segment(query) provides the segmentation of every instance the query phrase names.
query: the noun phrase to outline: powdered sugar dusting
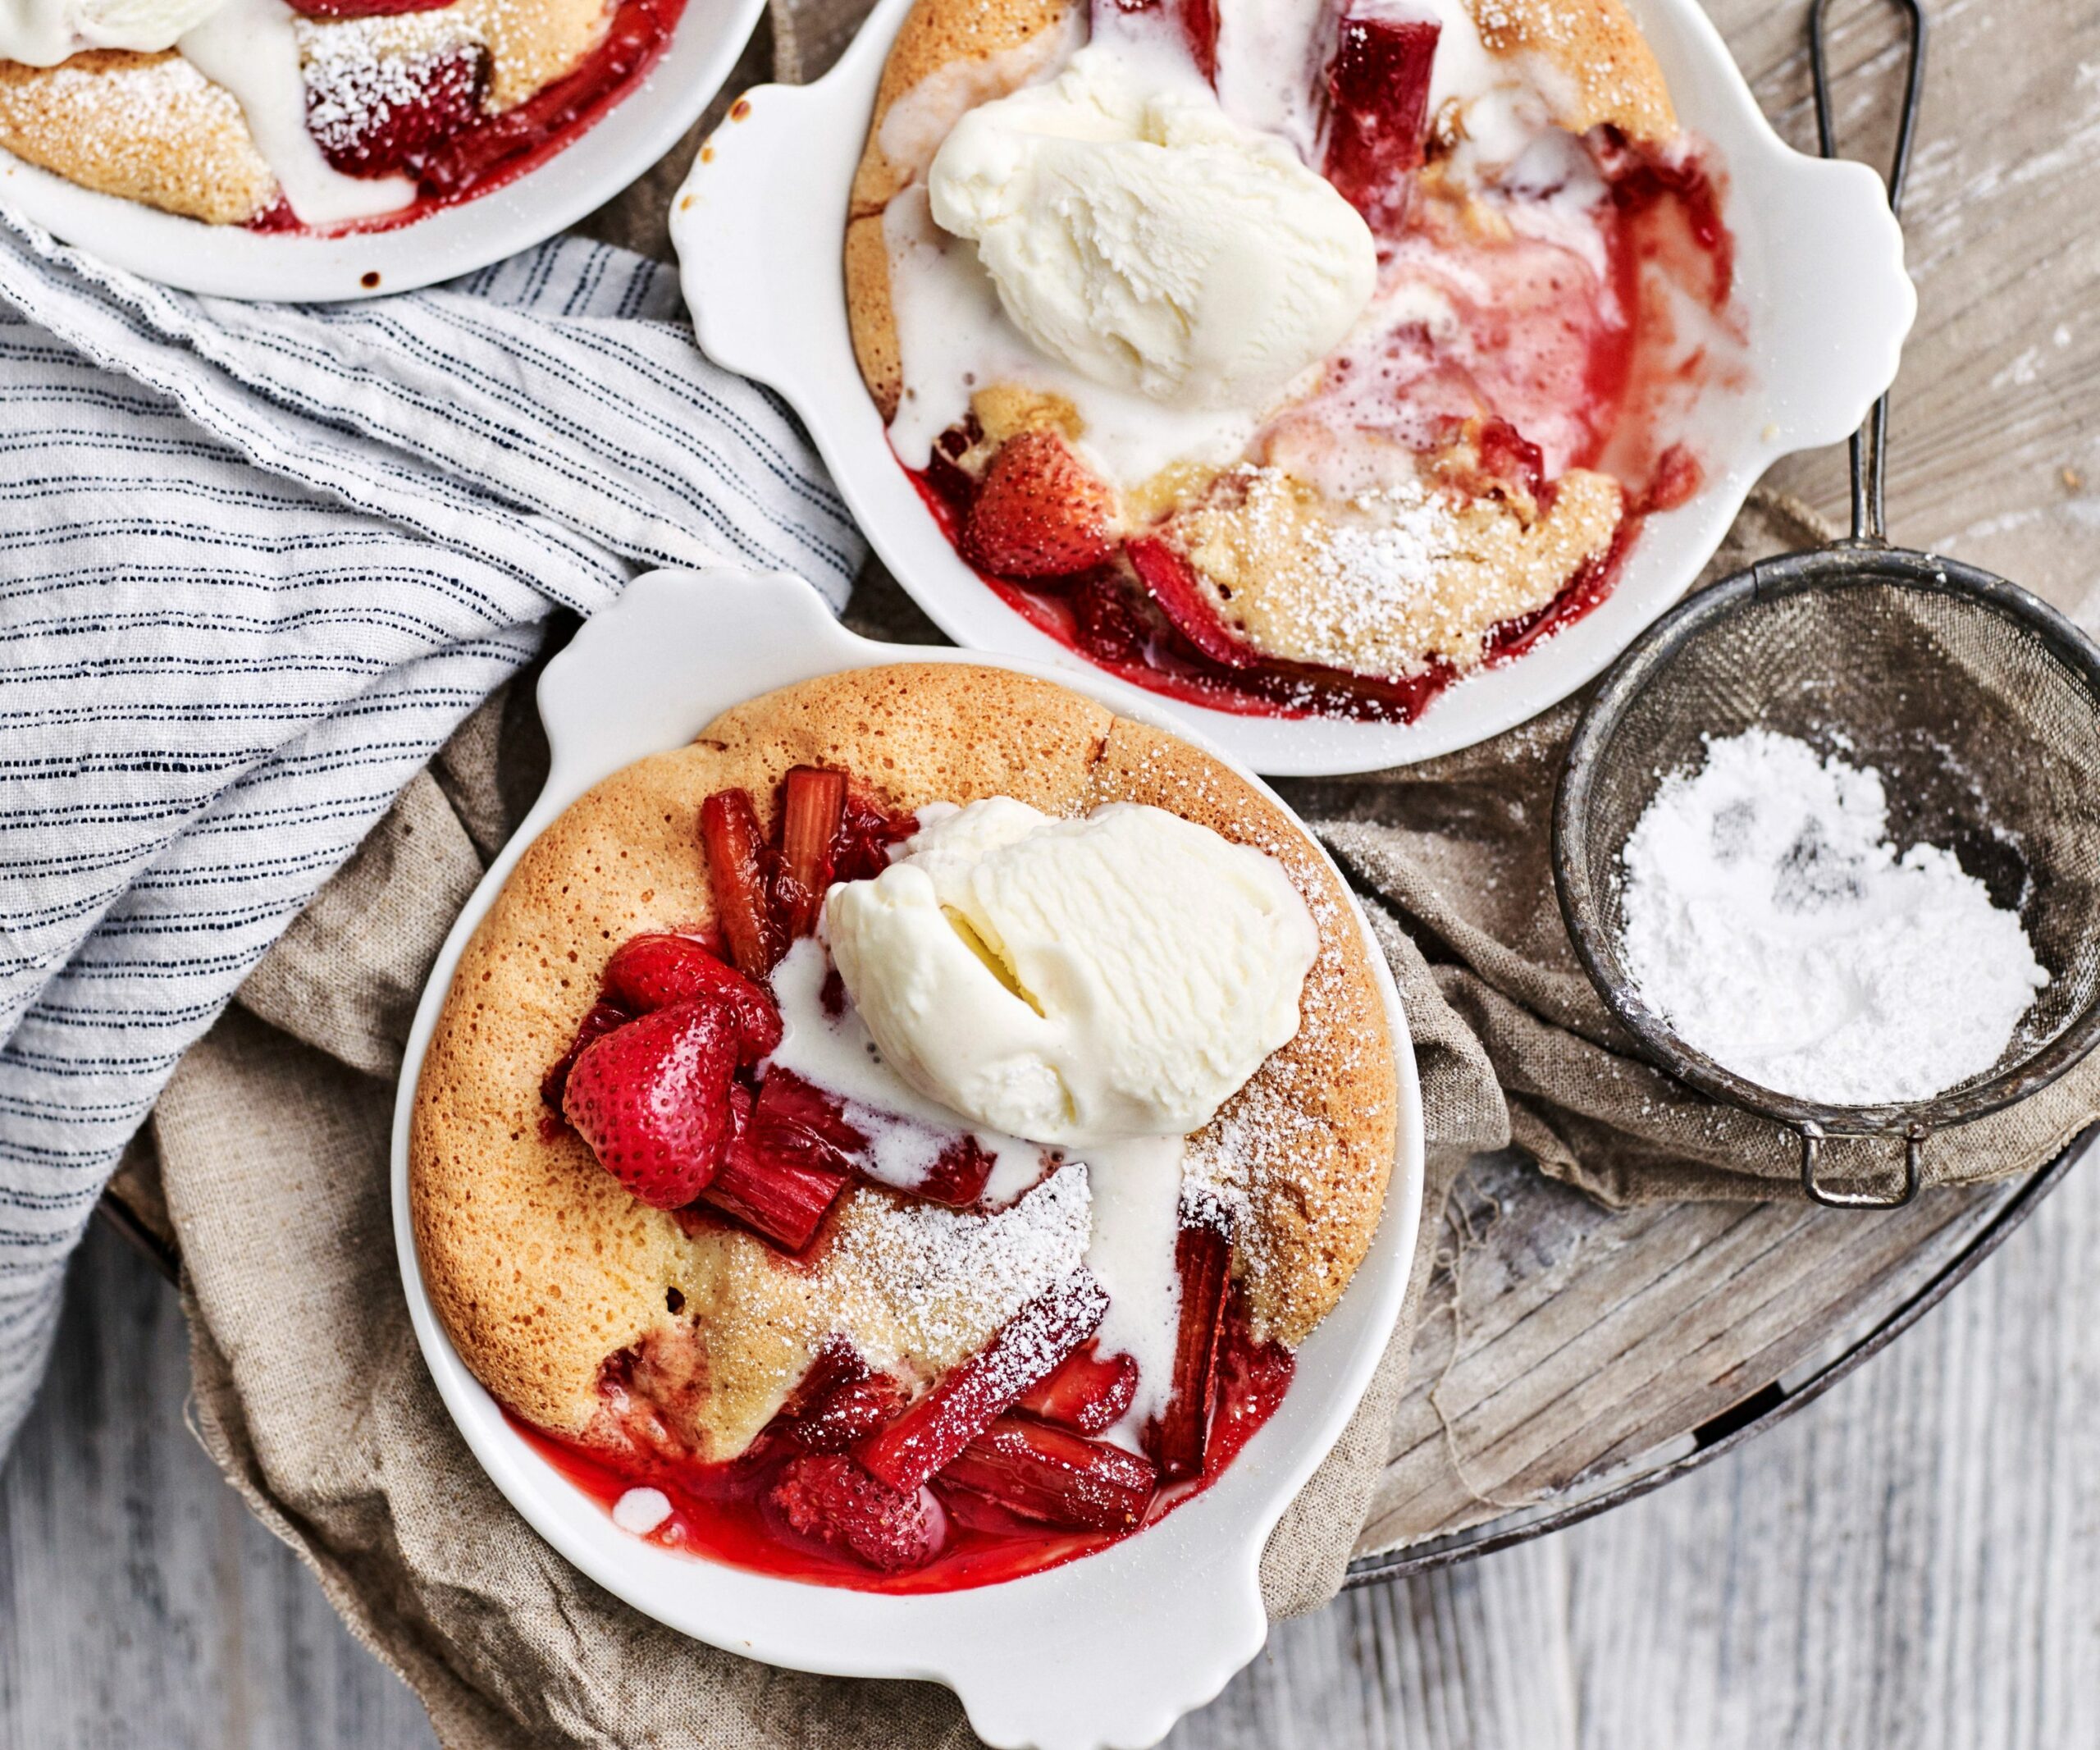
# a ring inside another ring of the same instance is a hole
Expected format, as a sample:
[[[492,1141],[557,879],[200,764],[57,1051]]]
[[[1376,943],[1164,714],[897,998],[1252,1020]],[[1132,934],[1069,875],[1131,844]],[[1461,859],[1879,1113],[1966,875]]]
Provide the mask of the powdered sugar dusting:
[[[2015,912],[2001,910],[1948,851],[1921,843],[1899,855],[1888,838],[1888,803],[1881,776],[1785,735],[1758,729],[1709,743],[1702,769],[1669,778],[1642,816],[1625,847],[1624,950],[1641,994],[1690,1044],[1758,1085],[1802,1099],[1847,1105],[1924,1099],[1990,1069],[2047,980]]]

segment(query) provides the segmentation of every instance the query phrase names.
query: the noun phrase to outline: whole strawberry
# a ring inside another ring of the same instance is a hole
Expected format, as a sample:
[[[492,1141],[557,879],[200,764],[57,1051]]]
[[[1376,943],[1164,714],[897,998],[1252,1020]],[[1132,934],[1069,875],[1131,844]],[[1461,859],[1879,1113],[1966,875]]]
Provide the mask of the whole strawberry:
[[[738,1023],[726,1005],[682,1003],[641,1017],[588,1044],[569,1070],[562,1113],[608,1170],[639,1199],[658,1209],[672,1209],[690,1203],[715,1175],[732,1141],[734,1123],[728,1091],[742,1044]]]
[[[748,1065],[769,1054],[781,1043],[782,1026],[778,1010],[767,991],[717,956],[699,938],[671,934],[648,934],[632,938],[615,952],[605,971],[607,997],[630,1010],[645,1013],[690,1002],[702,1001],[728,1008],[735,1018],[740,1038],[739,1062]]]
[[[1090,569],[1112,557],[1114,505],[1109,487],[1089,472],[1061,438],[1050,431],[1031,429],[1016,433],[997,451],[987,469],[961,535],[964,556],[986,572],[1015,578],[1060,577]]]

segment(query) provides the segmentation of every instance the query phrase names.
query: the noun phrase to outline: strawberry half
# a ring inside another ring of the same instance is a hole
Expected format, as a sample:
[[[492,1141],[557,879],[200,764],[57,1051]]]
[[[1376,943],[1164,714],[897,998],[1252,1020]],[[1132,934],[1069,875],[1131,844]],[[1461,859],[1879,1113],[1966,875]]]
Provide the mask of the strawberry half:
[[[895,1489],[915,1489],[943,1469],[1020,1396],[1039,1381],[1097,1329],[1107,1309],[1107,1296],[1098,1282],[1084,1270],[1029,1303],[996,1332],[986,1347],[949,1372],[897,1419],[856,1449],[862,1464]]]
[[[1153,1466],[1133,1453],[1022,1417],[1008,1415],[998,1418],[947,1466],[941,1474],[943,1483],[983,1495],[1023,1518],[1069,1528],[1121,1532],[1140,1524],[1157,1487]]]
[[[770,994],[723,961],[699,938],[673,934],[646,934],[630,939],[611,957],[604,976],[605,992],[610,1001],[630,1011],[646,1013],[682,1003],[704,1001],[727,1008],[735,1019],[741,1042],[739,1062],[748,1066],[769,1054],[781,1043],[782,1023]]]
[[[1144,587],[1176,627],[1206,656],[1227,668],[1249,669],[1261,665],[1260,654],[1226,628],[1190,561],[1176,548],[1157,537],[1144,537],[1128,541],[1125,552]]]
[[[1380,235],[1395,235],[1405,220],[1415,172],[1422,165],[1431,71],[1441,27],[1436,17],[1395,18],[1377,12],[1350,11],[1341,20],[1336,50],[1326,71],[1327,125],[1322,173]]]
[[[1185,1208],[1175,1250],[1180,1286],[1180,1307],[1171,1390],[1166,1410],[1146,1428],[1144,1443],[1164,1482],[1176,1482],[1201,1474],[1215,1397],[1219,1335],[1230,1285],[1230,1236],[1223,1228],[1203,1219],[1190,1220]]]
[[[1134,1397],[1139,1372],[1133,1356],[1120,1353],[1103,1358],[1091,1341],[1066,1358],[1058,1367],[1018,1398],[1016,1407],[1043,1419],[1087,1434],[1098,1434],[1125,1415]]]
[[[788,772],[783,783],[780,832],[780,868],[775,881],[775,908],[791,939],[813,934],[833,876],[833,848],[843,818],[847,786],[845,773],[826,768],[799,765]]]
[[[714,1177],[728,1150],[735,1124],[729,1091],[739,1047],[738,1027],[727,1010],[711,1004],[680,1004],[630,1021],[586,1046],[568,1073],[563,1099],[563,1114],[595,1152],[600,1163],[640,1199],[658,1209],[673,1209],[692,1200]]]
[[[1110,489],[1087,470],[1059,436],[1048,431],[1030,429],[1016,433],[1005,442],[991,459],[961,533],[964,558],[994,575],[1019,578],[1058,577],[1089,570],[1112,557],[1114,505]]]
[[[906,1492],[893,1491],[845,1455],[811,1454],[791,1460],[769,1493],[769,1502],[795,1533],[818,1539],[865,1565],[888,1573],[923,1567],[940,1552],[947,1536],[947,1516],[937,1500],[923,1487]]]
[[[771,903],[774,855],[761,831],[749,793],[738,788],[710,795],[701,805],[701,830],[719,922],[737,968],[755,980],[768,976],[787,946],[787,934]]]

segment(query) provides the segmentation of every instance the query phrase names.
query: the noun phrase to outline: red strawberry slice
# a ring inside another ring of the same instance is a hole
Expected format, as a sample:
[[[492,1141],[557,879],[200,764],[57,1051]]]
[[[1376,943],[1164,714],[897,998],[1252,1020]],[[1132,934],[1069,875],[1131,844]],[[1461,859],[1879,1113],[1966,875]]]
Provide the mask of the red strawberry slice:
[[[961,532],[964,558],[993,574],[1020,578],[1057,577],[1087,570],[1107,560],[1113,554],[1113,499],[1107,487],[1089,473],[1059,436],[1051,432],[1030,429],[1011,436],[991,459]]]
[[[1125,1451],[1022,1417],[1008,1415],[998,1418],[947,1466],[942,1473],[943,1483],[984,1495],[1021,1517],[1063,1527],[1116,1532],[1131,1530],[1142,1522],[1158,1480],[1151,1464]]]
[[[1202,1472],[1215,1395],[1219,1334],[1230,1284],[1230,1238],[1224,1228],[1203,1218],[1193,1219],[1185,1207],[1176,1241],[1176,1266],[1180,1284],[1180,1309],[1171,1396],[1164,1412],[1146,1427],[1144,1442],[1164,1483],[1198,1476]]]
[[[728,1008],[735,1020],[742,1042],[738,1062],[747,1066],[769,1054],[781,1043],[782,1023],[770,994],[719,958],[701,938],[671,934],[647,934],[630,939],[611,957],[603,977],[609,1001],[634,1012],[648,1012],[682,1003],[703,1001]]]
[[[586,1012],[569,1049],[545,1072],[540,1090],[543,1102],[555,1112],[560,1113],[569,1076],[577,1059],[590,1044],[634,1018],[631,1011],[602,999]]]
[[[843,1100],[784,1068],[769,1067],[760,1088],[754,1119],[769,1149],[841,1171],[858,1169],[874,1182],[951,1207],[967,1207],[980,1199],[997,1163],[968,1133],[946,1136],[909,1118],[889,1117],[888,1124],[940,1142],[934,1165],[917,1184],[906,1187],[870,1171],[871,1138],[847,1120]]]
[[[924,1567],[938,1554],[947,1539],[946,1513],[929,1492],[921,1487],[906,1492],[893,1491],[845,1455],[811,1454],[791,1460],[769,1493],[768,1501],[792,1530],[801,1536],[816,1538],[865,1565],[888,1573]]]
[[[1125,551],[1144,587],[1174,624],[1203,655],[1228,668],[1250,669],[1259,665],[1262,659],[1253,648],[1226,628],[1190,561],[1176,549],[1158,537],[1144,537],[1129,541]]]
[[[588,1044],[569,1071],[563,1102],[564,1114],[596,1154],[600,1163],[641,1200],[659,1209],[673,1209],[692,1200],[714,1177],[730,1145],[735,1122],[728,1094],[739,1046],[738,1029],[727,1010],[711,1004],[681,1004],[630,1021]]]
[[[1351,11],[1341,19],[1337,48],[1325,75],[1328,112],[1323,173],[1379,235],[1396,235],[1406,216],[1413,174],[1422,164],[1431,71],[1441,28],[1436,18],[1398,19],[1381,12]]]
[[[1074,1352],[1052,1372],[1020,1396],[1016,1406],[1039,1417],[1087,1434],[1100,1433],[1121,1419],[1134,1400],[1139,1373],[1134,1358],[1125,1353],[1102,1357],[1095,1343],[1089,1342]]]
[[[1074,637],[1083,651],[1105,661],[1126,663],[1143,661],[1153,641],[1154,630],[1142,597],[1115,572],[1104,567],[1081,578],[1069,596],[1074,622]]]
[[[737,788],[709,796],[701,806],[701,829],[719,921],[737,967],[753,979],[765,980],[785,950],[788,936],[771,903],[774,857],[762,833],[748,792]]]
[[[710,1208],[737,1221],[792,1254],[805,1250],[848,1181],[848,1175],[833,1164],[827,1155],[778,1145],[781,1140],[756,1122],[752,1094],[740,1084],[729,1089],[733,1135],[719,1170],[700,1196]]]
[[[938,1472],[998,1416],[1098,1327],[1108,1300],[1099,1283],[1084,1269],[1023,1307],[994,1335],[986,1347],[949,1372],[898,1419],[857,1448],[859,1460],[874,1474],[899,1491],[915,1488]]]
[[[478,45],[468,44],[422,57],[326,57],[308,63],[307,96],[308,127],[332,167],[345,174],[368,177],[415,171],[427,155],[480,119],[491,67],[488,51]]]
[[[833,876],[833,848],[844,816],[847,784],[845,773],[826,768],[799,765],[788,772],[783,784],[780,833],[780,868],[775,884],[775,907],[791,939],[813,934]]]

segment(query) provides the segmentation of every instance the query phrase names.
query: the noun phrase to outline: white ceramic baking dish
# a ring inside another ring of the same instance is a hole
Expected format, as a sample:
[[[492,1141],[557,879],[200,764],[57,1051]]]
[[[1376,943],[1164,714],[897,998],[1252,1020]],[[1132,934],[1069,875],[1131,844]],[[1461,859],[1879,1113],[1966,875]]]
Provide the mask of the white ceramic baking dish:
[[[1025,659],[873,643],[842,629],[810,587],[787,576],[659,572],[640,578],[547,667],[538,692],[553,758],[545,791],[464,907],[431,973],[409,1041],[393,1134],[392,1199],[400,1269],[415,1331],[443,1400],[490,1478],[541,1536],[593,1580],[651,1617],[719,1647],[787,1667],[843,1675],[933,1679],[957,1692],[979,1735],[992,1744],[1070,1750],[1149,1745],[1217,1692],[1260,1648],[1267,1633],[1257,1574],[1264,1542],[1286,1506],[1339,1437],[1368,1382],[1399,1311],[1414,1249],[1423,1175],[1423,1134],[1413,1055],[1395,989],[1359,910],[1395,1041],[1400,1096],[1399,1145],[1384,1211],[1369,1253],[1335,1309],[1303,1346],[1283,1404],[1215,1484],[1157,1524],[1106,1550],[1043,1574],[990,1587],[924,1597],[894,1597],[799,1583],[671,1552],[629,1535],[527,1444],[460,1359],[436,1317],[418,1265],[409,1206],[409,1134],[419,1067],[463,948],[524,850],[561,811],[591,785],[636,759],[687,742],[722,709],[766,691],[822,674],[902,660],[986,661],[1056,679],[1121,712],[1201,742],[1146,695],[1096,674],[1052,673]]]
[[[1454,687],[1412,724],[1247,717],[1179,703],[1173,707],[1252,768],[1281,775],[1376,770],[1466,747],[1533,715],[1590,680],[1689,586],[1726,532],[1751,487],[1778,457],[1846,437],[1892,378],[1916,306],[1897,226],[1872,169],[1798,154],[1773,132],[1698,0],[1628,0],[1664,68],[1684,124],[1717,147],[1728,179],[1723,214],[1737,240],[1738,296],[1749,329],[1748,370],[1740,386],[1710,386],[1687,429],[1707,466],[1705,486],[1684,506],[1650,519],[1607,601],[1520,659]],[[840,263],[848,193],[887,51],[912,0],[883,0],[842,62],[814,85],[755,89],[697,161],[672,215],[686,291],[702,346],[720,363],[778,389],[804,418],[847,500],[883,560],[944,632],[968,647],[1087,666],[1009,608],[955,553],[892,454],[852,357]]]
[[[593,125],[541,163],[494,190],[390,230],[335,236],[261,233],[239,226],[211,226],[83,188],[0,150],[0,202],[58,237],[117,267],[178,289],[246,299],[332,302],[408,290],[470,272],[543,241],[612,199],[662,158],[697,120],[735,66],[763,10],[765,0],[690,0],[656,66]]]

